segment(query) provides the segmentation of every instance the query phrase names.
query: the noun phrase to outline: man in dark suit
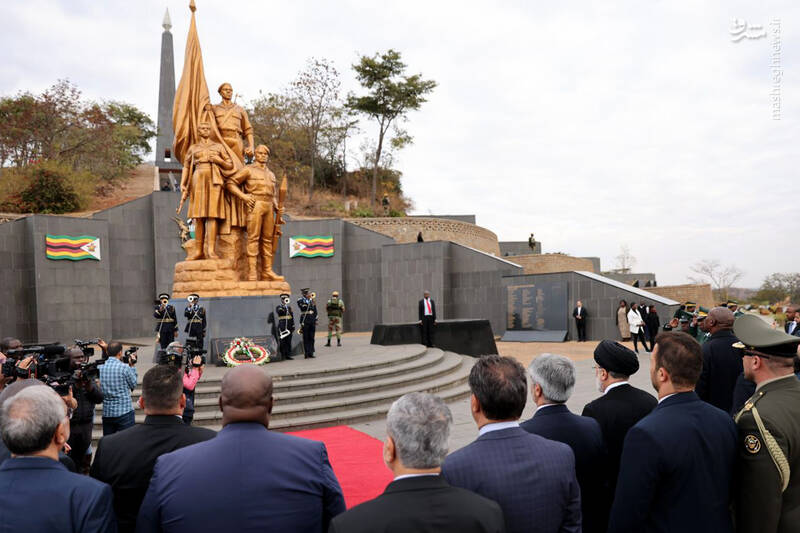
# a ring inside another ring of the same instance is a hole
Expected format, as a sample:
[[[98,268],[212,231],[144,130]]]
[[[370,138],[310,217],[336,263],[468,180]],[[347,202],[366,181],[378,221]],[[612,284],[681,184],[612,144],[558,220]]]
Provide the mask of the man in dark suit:
[[[800,336],[800,325],[796,322],[795,318],[798,311],[798,305],[791,305],[787,307],[785,314],[785,319],[784,330],[787,334],[796,336]]]
[[[120,532],[135,531],[137,515],[151,478],[156,460],[161,455],[192,444],[213,438],[216,434],[213,430],[185,425],[181,417],[186,403],[183,393],[182,370],[171,365],[158,365],[148,370],[143,379],[140,404],[146,415],[144,423],[102,438],[97,447],[96,456],[90,470],[91,476],[110,485],[114,493],[114,505]]]
[[[273,403],[271,378],[260,368],[249,365],[243,365],[227,372],[222,381],[220,399],[223,429],[213,439],[160,456],[137,520],[137,533],[163,531],[166,525],[172,533],[195,533],[199,531],[288,531],[300,533],[326,531],[332,518],[345,510],[343,495],[328,459],[325,444],[267,430]]]
[[[705,401],[726,412],[731,412],[735,386],[738,378],[742,373],[742,357],[738,350],[731,346],[738,341],[732,330],[734,321],[734,314],[726,307],[715,307],[709,311],[708,315],[704,321],[704,328],[711,334],[708,340],[702,345],[703,363],[701,375],[696,384],[695,391],[701,400]]]
[[[387,436],[383,450],[383,459],[395,476],[382,495],[334,518],[328,533],[378,533],[383,532],[480,533],[505,531],[503,514],[497,503],[466,490],[450,486],[441,475],[441,464],[447,453],[448,439],[452,418],[449,408],[440,398],[427,393],[409,393],[394,402],[387,415]]]
[[[531,381],[531,396],[538,408],[531,419],[520,424],[522,428],[531,433],[569,445],[575,456],[577,478],[581,493],[582,529],[584,533],[605,532],[607,524],[607,511],[603,503],[609,501],[606,495],[605,456],[602,432],[598,422],[592,418],[576,415],[570,412],[565,403],[571,395],[575,384],[575,366],[567,357],[551,354],[542,354],[533,360],[528,368],[528,375]]]
[[[574,318],[576,326],[578,338],[578,342],[586,342],[586,322],[587,314],[586,309],[582,306],[582,302],[578,300],[572,314]]]
[[[581,530],[580,492],[575,473],[575,457],[569,446],[529,433],[520,427],[518,421],[526,404],[527,384],[524,368],[513,358],[490,355],[479,358],[471,370],[469,378],[471,411],[480,433],[477,440],[447,457],[442,470],[445,479],[452,485],[470,490],[499,503],[504,513],[507,532],[514,533],[535,530],[540,533],[577,532]]]
[[[624,439],[629,429],[646,416],[655,408],[657,401],[651,394],[628,384],[628,378],[639,370],[639,363],[636,353],[617,342],[605,339],[599,343],[594,352],[596,386],[603,395],[585,406],[581,415],[596,419],[602,430],[607,455],[606,472],[609,487],[604,508],[610,509],[611,500],[615,489]]]
[[[436,310],[435,303],[430,297],[430,293],[426,289],[423,299],[419,300],[418,311],[419,323],[421,327],[421,334],[422,344],[429,347],[434,346],[434,331],[436,323]]]
[[[728,533],[733,531],[730,510],[733,470],[736,456],[737,436],[735,424],[728,414],[702,401],[693,390],[702,368],[702,351],[696,340],[681,332],[664,332],[658,336],[650,358],[650,377],[659,397],[659,404],[652,413],[631,428],[625,439],[621,464],[609,525],[608,533],[635,532]]]
[[[0,507],[0,528],[4,531],[45,532],[116,532],[112,503],[112,493],[110,487],[93,479],[69,472],[58,460],[59,452],[69,439],[69,422],[64,401],[48,386],[29,386],[4,401],[0,414],[0,431],[4,442],[13,455],[0,466],[0,489],[3,495],[3,503]]]

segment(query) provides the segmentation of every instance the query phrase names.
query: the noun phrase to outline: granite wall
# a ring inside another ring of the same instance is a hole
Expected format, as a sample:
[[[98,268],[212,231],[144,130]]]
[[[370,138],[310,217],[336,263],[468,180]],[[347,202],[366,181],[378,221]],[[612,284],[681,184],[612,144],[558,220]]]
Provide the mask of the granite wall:
[[[662,323],[667,322],[678,307],[677,302],[642,290],[627,286],[619,282],[591,273],[573,271],[569,272],[508,276],[502,278],[504,286],[532,284],[543,282],[567,282],[568,298],[567,310],[569,315],[569,339],[577,339],[577,331],[571,314],[577,300],[581,300],[588,313],[586,328],[587,340],[600,340],[604,339],[621,340],[616,321],[616,311],[621,300],[651,303],[655,305]],[[503,296],[505,309],[508,305],[507,293]]]
[[[344,327],[346,331],[370,331],[374,324],[382,322],[382,254],[383,246],[393,244],[395,240],[379,233],[350,224],[344,224],[344,253],[343,284],[341,294],[346,306],[344,318]]]
[[[450,243],[443,241],[385,245],[382,250],[382,290],[381,295],[382,307],[381,322],[386,324],[418,321],[418,302],[423,296],[425,290],[429,291],[437,306],[437,319],[453,318],[449,305],[445,300],[446,291],[449,287],[449,267]]]
[[[3,304],[0,308],[0,338],[12,336],[27,342],[36,340],[36,300],[34,258],[29,219],[21,219],[0,224],[0,286],[2,290]]]
[[[35,275],[35,296],[36,318],[35,340],[43,342],[70,342],[74,339],[85,339],[99,336],[108,339],[112,337],[112,323],[110,277],[111,266],[108,227],[108,221],[45,215],[35,215],[25,219],[32,246]],[[88,235],[99,237],[101,257],[100,261],[90,259],[78,261],[46,259],[45,240],[46,234],[79,236]]]

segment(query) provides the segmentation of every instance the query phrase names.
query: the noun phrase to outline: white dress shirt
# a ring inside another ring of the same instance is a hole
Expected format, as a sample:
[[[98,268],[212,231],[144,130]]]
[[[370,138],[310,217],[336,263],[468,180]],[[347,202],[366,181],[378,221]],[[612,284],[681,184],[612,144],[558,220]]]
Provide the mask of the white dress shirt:
[[[614,388],[619,386],[628,384],[628,381],[619,381],[621,382],[616,382],[611,384],[607,386],[603,392],[604,395]]]
[[[479,436],[483,436],[485,434],[489,432],[502,430],[515,427],[519,427],[519,421],[512,421],[510,422],[503,422],[491,423],[487,424],[480,428],[479,432]]]

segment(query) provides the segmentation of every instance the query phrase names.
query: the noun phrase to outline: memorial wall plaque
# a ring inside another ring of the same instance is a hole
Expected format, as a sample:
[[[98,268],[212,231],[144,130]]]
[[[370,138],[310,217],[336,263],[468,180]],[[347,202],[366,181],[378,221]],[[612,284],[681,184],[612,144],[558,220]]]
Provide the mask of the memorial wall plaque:
[[[565,282],[543,282],[535,284],[507,286],[508,307],[507,312],[507,330],[564,330],[568,328],[568,322],[567,287]]]

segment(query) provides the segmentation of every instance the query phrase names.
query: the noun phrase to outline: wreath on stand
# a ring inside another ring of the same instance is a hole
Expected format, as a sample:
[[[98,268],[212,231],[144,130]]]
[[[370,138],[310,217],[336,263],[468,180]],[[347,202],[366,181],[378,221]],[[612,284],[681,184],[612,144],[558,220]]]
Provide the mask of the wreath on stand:
[[[252,364],[260,366],[266,364],[270,361],[270,354],[267,349],[254,343],[250,338],[240,337],[234,339],[222,355],[221,359],[227,366],[232,367],[239,366],[243,364]]]

